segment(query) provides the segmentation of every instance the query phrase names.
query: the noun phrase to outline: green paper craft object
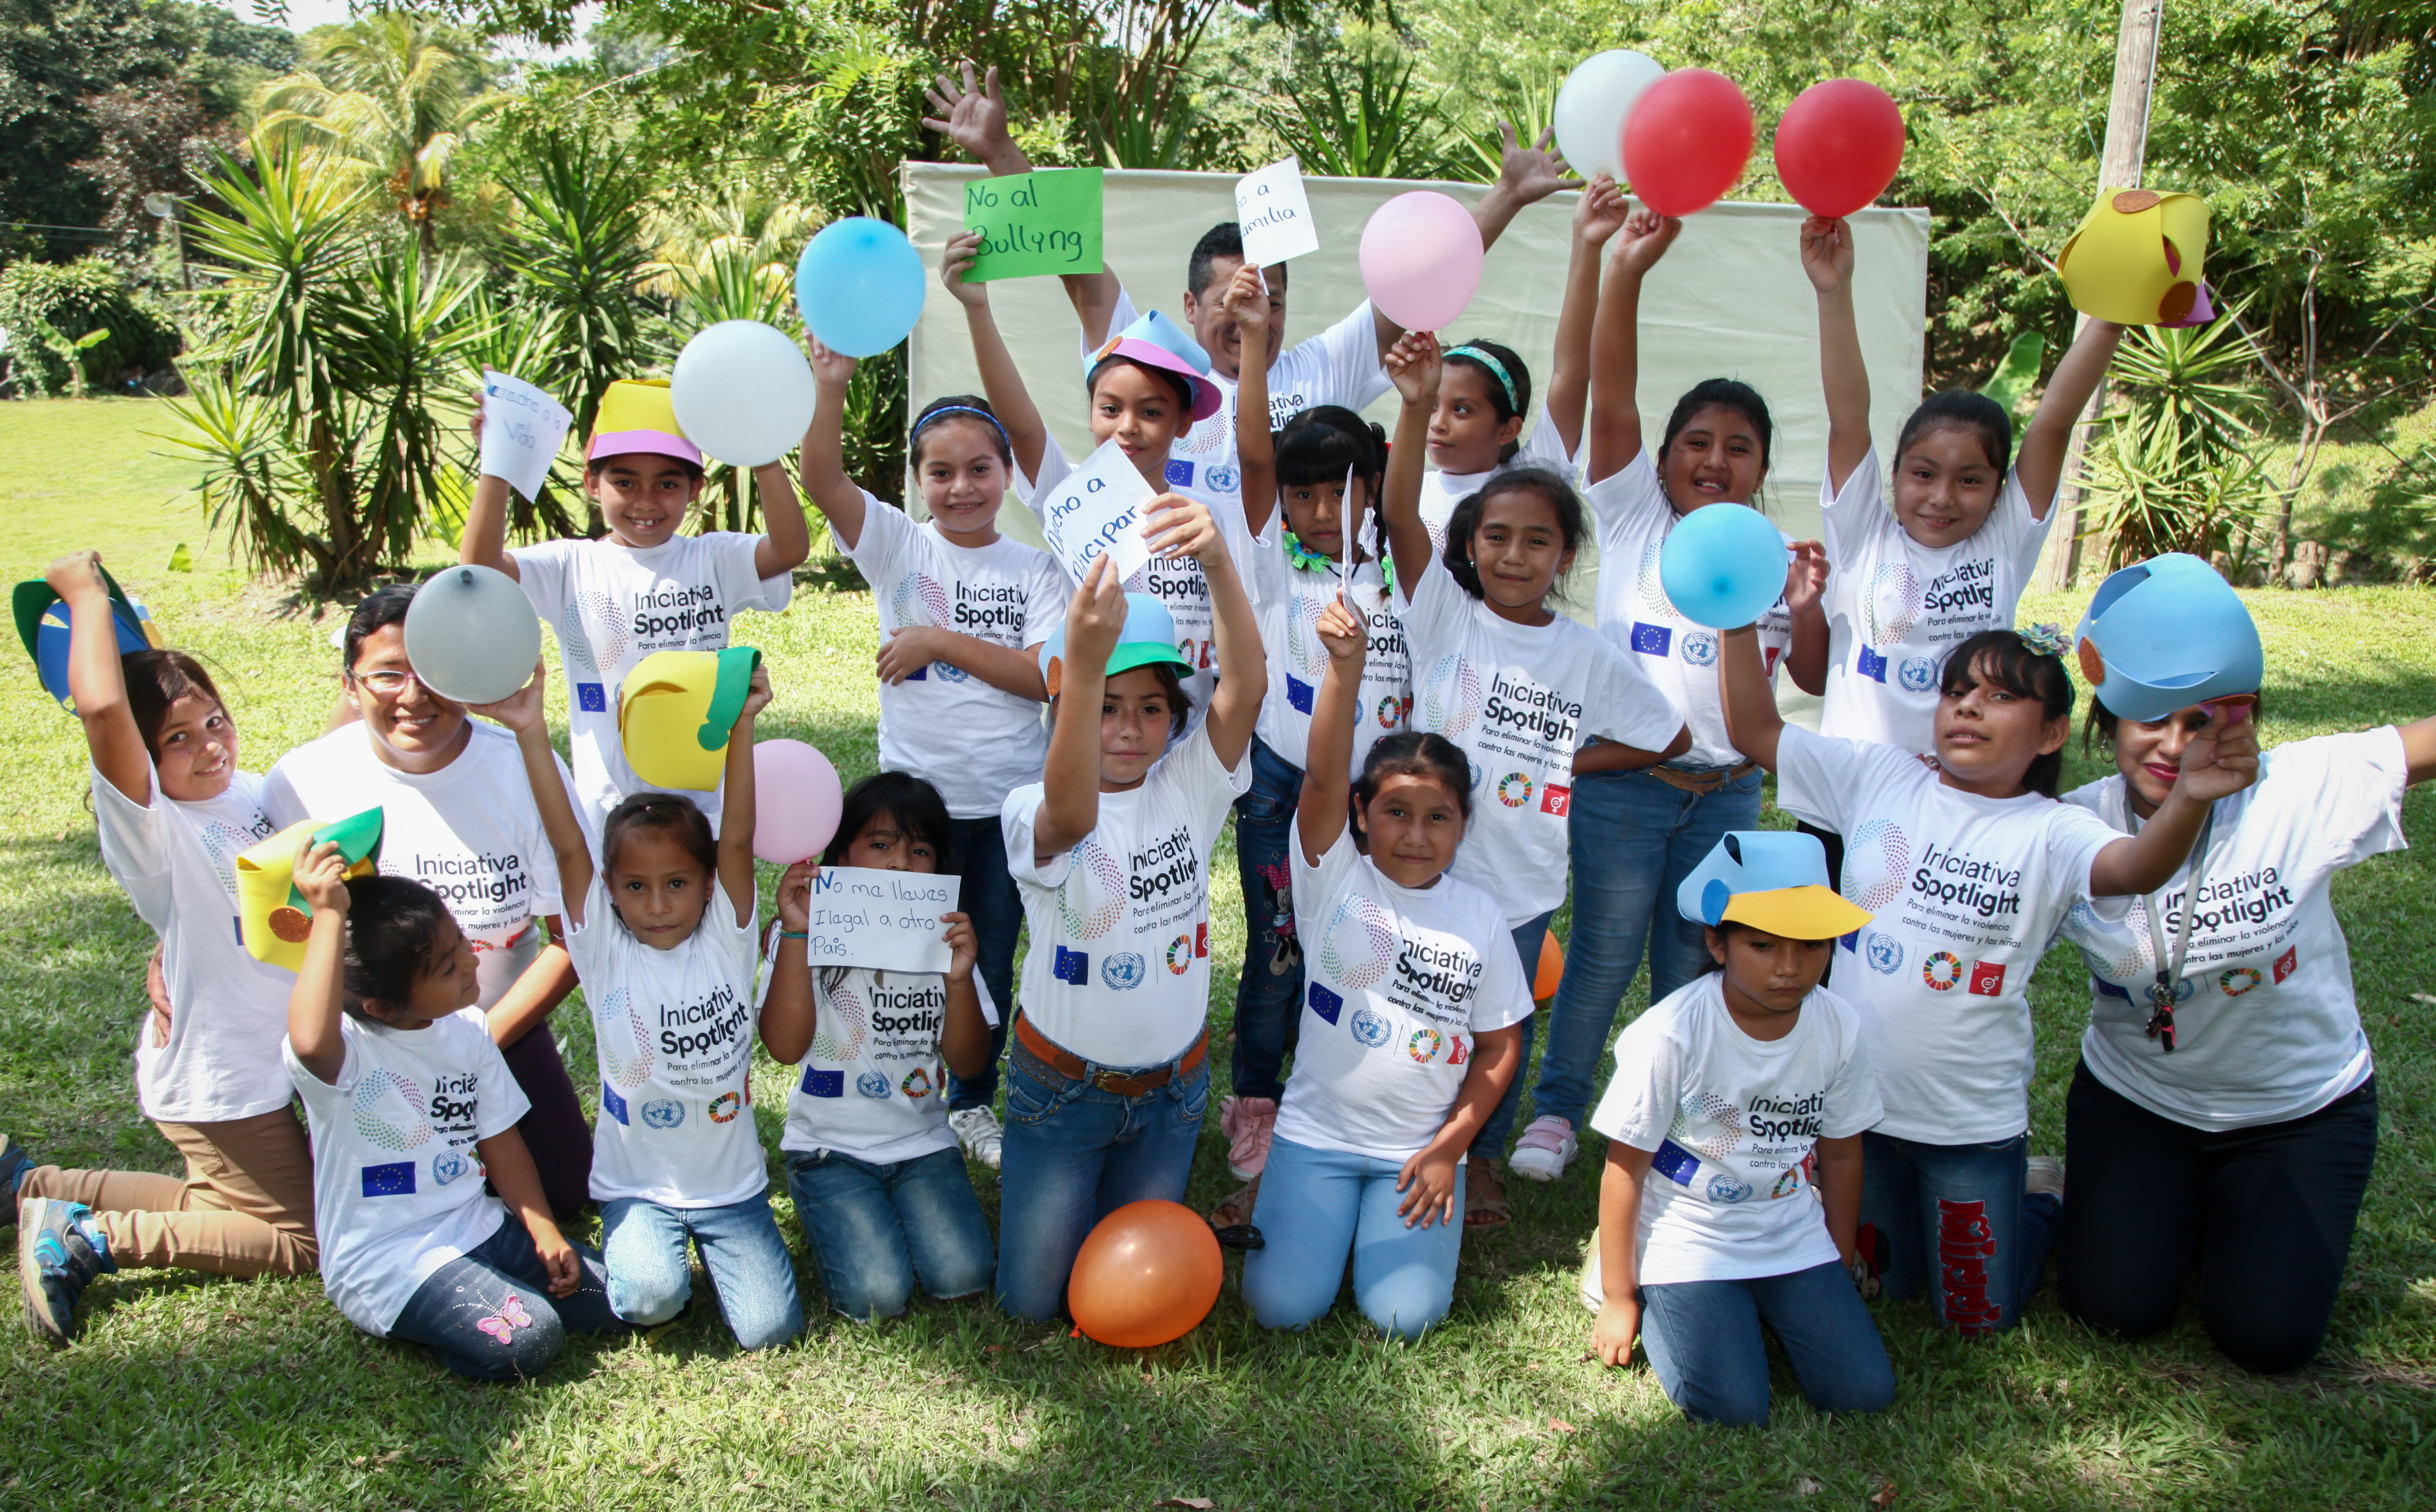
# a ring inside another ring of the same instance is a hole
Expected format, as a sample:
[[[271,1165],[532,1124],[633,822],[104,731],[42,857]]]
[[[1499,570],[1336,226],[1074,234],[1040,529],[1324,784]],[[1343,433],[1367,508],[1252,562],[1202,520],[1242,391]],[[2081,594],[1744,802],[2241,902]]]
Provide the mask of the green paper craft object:
[[[316,829],[309,839],[313,846],[335,842],[350,874],[358,866],[371,867],[376,865],[385,827],[385,812],[376,807]],[[289,906],[309,912],[309,904],[291,878],[288,892]]]

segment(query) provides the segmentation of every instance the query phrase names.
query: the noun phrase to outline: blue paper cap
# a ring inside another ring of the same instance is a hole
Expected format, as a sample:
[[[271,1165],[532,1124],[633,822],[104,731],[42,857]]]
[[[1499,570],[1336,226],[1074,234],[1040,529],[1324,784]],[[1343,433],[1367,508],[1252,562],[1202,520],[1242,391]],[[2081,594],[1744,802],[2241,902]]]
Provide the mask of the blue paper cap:
[[[1155,308],[1117,334],[1122,339],[1145,340],[1160,347],[1188,363],[1198,373],[1206,375],[1210,371],[1211,361],[1207,352],[1191,334]]]
[[[1191,669],[1192,663],[1178,649],[1174,616],[1157,598],[1147,594],[1128,592],[1126,619],[1105,672],[1109,677],[1143,665],[1165,661]],[[1052,661],[1063,656],[1066,630],[1061,618],[1039,652],[1039,664],[1045,677]]]
[[[1836,895],[1828,877],[1824,848],[1818,838],[1795,831],[1729,831],[1679,888],[1677,905],[1684,918],[1713,927],[1731,919],[1788,939],[1821,940],[1838,938],[1867,924],[1872,915]]]
[[[2236,593],[2209,563],[2184,553],[2167,553],[2118,570],[2104,580],[2076,632],[2078,661],[2097,697],[2115,716],[2142,723],[2165,719],[2178,709],[2237,694],[2256,693],[2263,680],[2263,649],[2254,622]]]

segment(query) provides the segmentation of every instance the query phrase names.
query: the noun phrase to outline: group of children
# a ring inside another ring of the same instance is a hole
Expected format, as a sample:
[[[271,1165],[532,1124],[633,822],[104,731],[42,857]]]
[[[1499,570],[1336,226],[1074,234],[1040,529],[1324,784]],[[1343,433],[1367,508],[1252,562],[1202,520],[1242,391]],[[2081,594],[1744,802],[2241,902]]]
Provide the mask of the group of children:
[[[2067,1304],[2125,1332],[2163,1328],[2183,1274],[2202,1252],[2212,1328],[2245,1364],[2297,1364],[2322,1339],[2374,1145],[2374,1088],[2325,883],[2335,867],[2399,843],[2399,792],[2436,768],[2430,721],[2260,760],[2253,721],[2210,704],[2144,725],[2096,713],[2125,775],[2057,801],[2073,699],[2061,636],[2010,623],[2046,530],[2069,433],[2121,333],[2094,322],[2061,362],[2027,431],[1975,394],[1938,394],[1905,424],[1884,504],[1841,221],[1804,225],[1830,421],[1825,543],[1790,543],[1784,596],[1751,626],[1717,632],[1678,613],[1658,575],[1668,532],[1697,508],[1756,499],[1771,462],[1768,403],[1731,378],[1696,385],[1648,446],[1635,400],[1641,286],[1680,231],[1596,178],[1582,189],[1546,397],[1510,346],[1402,331],[1368,306],[1285,351],[1286,269],[1247,268],[1231,223],[1194,249],[1181,328],[1097,273],[1066,280],[1083,327],[1088,426],[1150,484],[1148,567],[1121,582],[1105,556],[1080,580],[996,528],[1009,496],[1035,509],[1070,469],[995,327],[968,234],[943,252],[987,391],[925,404],[908,438],[921,522],[848,479],[839,429],[854,361],[812,344],[819,396],[799,480],[875,594],[881,773],[853,788],[826,853],[786,869],[766,928],[751,868],[758,670],[730,730],[720,793],[654,791],[622,759],[618,685],[652,650],[725,648],[736,611],[783,609],[809,536],[789,478],[762,472],[768,535],[677,534],[704,475],[660,389],[618,384],[586,449],[605,538],[505,549],[505,483],[479,480],[462,554],[515,577],[562,644],[574,767],[551,754],[543,685],[470,712],[421,685],[403,651],[404,589],[367,600],[346,637],[347,725],[252,777],[209,673],[177,652],[119,652],[94,554],[55,563],[105,859],[165,947],[137,1059],[146,1110],[189,1158],[189,1180],[44,1168],[0,1140],[0,1186],[16,1195],[28,1316],[64,1343],[83,1284],[118,1265],[175,1264],[238,1275],[319,1269],[345,1315],[485,1381],[540,1370],[565,1330],[657,1325],[687,1303],[690,1244],[740,1346],[778,1344],[804,1317],[750,1112],[753,1039],[798,1072],[780,1143],[790,1192],[829,1304],[858,1320],[898,1314],[916,1290],[1053,1318],[1083,1240],[1117,1206],[1182,1196],[1210,1098],[1209,872],[1231,810],[1248,929],[1221,1126],[1242,1189],[1209,1217],[1246,1255],[1243,1293],[1262,1326],[1305,1328],[1335,1305],[1342,1277],[1382,1332],[1415,1338],[1449,1312],[1463,1233],[1506,1220],[1503,1175],[1560,1176],[1590,1125],[1608,1138],[1599,1223],[1582,1282],[1600,1355],[1622,1364],[1638,1338],[1670,1397],[1695,1416],[1764,1420],[1766,1329],[1821,1410],[1882,1409],[1895,1386],[1863,1295],[1929,1291],[1940,1322],[1974,1333],[2011,1323],[2062,1230]],[[2030,972],[2060,931],[2090,951],[2098,999],[2072,1116],[2139,1130],[2189,1190],[2165,1203],[2116,1156],[2092,1218],[2027,1151]],[[957,875],[944,974],[816,965],[807,922],[820,865]],[[392,826],[377,876],[322,845],[296,860],[309,920],[301,971],[265,967],[236,944],[229,859],[283,824],[377,804]],[[2248,1048],[2262,915],[2193,932],[2193,872],[2279,876],[2309,942],[2311,1007],[2272,1055]],[[2192,961],[2224,984],[2168,1061],[2123,1004],[2165,956],[2160,916],[2181,931],[2165,982]],[[2358,1168],[2305,1195],[2315,1240],[2230,1233],[2279,1216],[2226,1169],[2340,1156]],[[934,95],[944,130],[997,172],[1022,171],[993,86],[967,77]],[[1506,1156],[1535,1035],[1530,977],[1570,879],[1575,926],[1524,1129]],[[588,1131],[545,1023],[580,981],[598,1046],[599,1110]],[[1478,215],[1485,240],[1560,180],[1545,153],[1516,147]],[[1553,606],[1593,530],[1603,564],[1592,630]],[[1615,1041],[1616,1069],[1592,1108],[1619,999],[1646,956],[1652,1006]],[[1827,703],[1819,736],[1782,722],[1772,690],[1779,667]],[[1000,1171],[995,1242],[965,1157]],[[600,1205],[598,1253],[560,1232],[587,1197]],[[1763,772],[1803,832],[1760,828]],[[2236,1347],[2272,1293],[2278,1348]],[[1393,387],[1394,442],[1355,412]]]

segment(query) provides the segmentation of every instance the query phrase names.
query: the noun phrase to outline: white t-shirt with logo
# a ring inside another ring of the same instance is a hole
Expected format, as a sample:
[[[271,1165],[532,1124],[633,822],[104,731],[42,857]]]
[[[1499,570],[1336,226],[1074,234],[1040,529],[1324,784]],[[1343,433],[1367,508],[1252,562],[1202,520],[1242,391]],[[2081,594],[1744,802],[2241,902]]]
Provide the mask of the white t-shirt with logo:
[[[1692,748],[1667,764],[1690,770],[1739,765],[1745,759],[1728,738],[1719,684],[1720,634],[1681,616],[1665,593],[1660,571],[1663,543],[1680,520],[1665,495],[1650,452],[1645,447],[1626,467],[1585,491],[1597,519],[1601,557],[1594,619],[1601,633],[1628,653],[1677,707],[1693,735]],[[1758,638],[1771,684],[1792,642],[1792,617],[1781,596],[1757,620]]]
[[[1308,944],[1302,1026],[1276,1128],[1278,1136],[1306,1146],[1401,1162],[1437,1136],[1469,1076],[1476,1036],[1520,1022],[1534,1011],[1528,982],[1506,937],[1503,910],[1490,895],[1449,875],[1425,889],[1406,889],[1388,878],[1356,847],[1349,826],[1314,867],[1296,840],[1291,845],[1297,931]]]
[[[1951,547],[1931,549],[1910,539],[1887,500],[1880,457],[1872,447],[1838,491],[1822,483],[1823,543],[1832,567],[1822,604],[1830,628],[1830,665],[1820,721],[1822,735],[1876,741],[1914,753],[1932,753],[1941,663],[1952,647],[1984,630],[2013,628],[2020,597],[2030,581],[2055,514],[2034,520],[2017,472],[2009,473],[1987,520],[1975,534]],[[1801,791],[1780,783],[1783,807],[1816,823]]]
[[[324,1292],[344,1316],[374,1336],[385,1336],[419,1287],[435,1270],[487,1243],[511,1217],[503,1203],[484,1191],[487,1171],[476,1145],[516,1125],[530,1106],[476,1011],[469,1008],[409,1032],[342,1014],[339,1025],[344,1058],[334,1082],[324,1083],[300,1062],[283,1035],[280,1060],[306,1111],[313,1155],[316,1230]]]
[[[2332,875],[2369,857],[2407,847],[2400,818],[2409,765],[2398,731],[2391,727],[2289,742],[2262,753],[2256,784],[2216,804],[2187,956],[2177,985],[2176,1049],[2169,1054],[2145,1034],[2157,966],[2148,911],[2155,904],[2170,953],[2193,886],[2187,863],[2158,895],[2132,900],[2126,917],[2109,922],[2087,909],[2075,909],[2063,927],[2092,972],[2093,1005],[2081,1054],[2098,1081],[2157,1114],[2193,1127],[2217,1132],[2290,1120],[2314,1112],[2366,1082],[2374,1068],[2357,1009],[2348,947],[2329,899]],[[2116,773],[2064,795],[2120,831],[2134,831],[2123,777]]]
[[[941,1053],[948,1006],[945,974],[815,966],[810,969],[816,1029],[790,1099],[779,1148],[803,1155],[832,1151],[875,1165],[894,1164],[958,1146],[947,1119],[947,1071]],[[985,1022],[997,1026],[1000,1015],[979,972],[971,979]],[[772,934],[761,990],[764,1004],[773,979],[778,936]]]
[[[1779,774],[1796,773],[1822,801],[1820,821],[1846,840],[1840,894],[1875,917],[1838,945],[1835,990],[1859,1011],[1886,1108],[1883,1133],[1925,1143],[1950,1145],[2003,1141],[2026,1131],[2033,1046],[2028,993],[2032,973],[2068,912],[2085,900],[2097,912],[2120,913],[2121,901],[2090,899],[2090,871],[2100,850],[2122,836],[2088,810],[2033,793],[1995,800],[1946,786],[1916,756],[1889,745],[1821,737],[1788,724],[1779,738]]]
[[[1615,1045],[1617,1069],[1589,1121],[1592,1128],[1636,1150],[1656,1152],[1642,1185],[1637,1243],[1641,1283],[1662,1284],[1783,1276],[1839,1260],[1818,1203],[1812,1199],[1817,1139],[1849,1138],[1877,1124],[1883,1111],[1859,1014],[1823,987],[1809,993],[1789,1034],[1774,1041],[1756,1040],[1735,1022],[1724,1000],[1722,973],[1711,972],[1669,995],[1627,1027]]]
[[[1431,539],[1433,554],[1444,554],[1447,529],[1457,504],[1499,475],[1516,468],[1536,466],[1554,470],[1570,482],[1576,473],[1576,457],[1567,452],[1558,430],[1543,406],[1536,422],[1527,433],[1516,457],[1483,472],[1458,475],[1431,469],[1424,472],[1421,487],[1420,516]]]
[[[154,1015],[142,1014],[135,1045],[139,1102],[147,1117],[162,1121],[210,1122],[252,1117],[285,1108],[292,1094],[276,1051],[287,1032],[287,1002],[296,976],[255,960],[240,942],[234,868],[235,857],[276,831],[263,811],[262,777],[237,771],[219,798],[192,804],[165,798],[148,757],[151,805],[133,804],[95,769],[90,773],[93,805],[104,864],[164,945],[163,974],[173,1009],[165,1042],[155,1044]]]
[[[1131,791],[1099,793],[1095,830],[1069,850],[1035,865],[1035,826],[1046,790],[1034,782],[1009,795],[1001,821],[1010,871],[1019,885],[1030,938],[1020,983],[1021,1013],[1053,1043],[1097,1065],[1121,1068],[1156,1066],[1179,1058],[1206,1025],[1209,995],[1209,867],[1212,849],[1235,799],[1251,784],[1248,753],[1230,773],[1219,760],[1204,724],[1186,732]]]
[[[1564,902],[1569,864],[1567,834],[1574,755],[1594,737],[1647,750],[1663,750],[1682,725],[1680,715],[1627,656],[1596,633],[1557,612],[1544,627],[1506,621],[1458,585],[1438,560],[1431,560],[1402,609],[1414,677],[1413,728],[1443,735],[1464,749],[1472,765],[1472,816],[1450,873],[1502,901],[1510,926],[1526,922]]]
[[[481,1007],[494,1005],[537,955],[543,942],[539,920],[563,912],[555,853],[544,829],[514,738],[501,727],[469,719],[467,744],[447,766],[430,773],[409,773],[384,764],[374,751],[372,733],[357,721],[287,752],[265,779],[263,802],[275,828],[309,819],[333,823],[377,805],[385,815],[378,871],[422,883],[441,895],[475,950]],[[553,760],[562,781],[573,788],[565,764]]]
[[[1064,621],[1071,593],[1061,568],[1046,552],[1002,536],[987,547],[966,547],[865,492],[862,531],[850,556],[873,588],[883,639],[910,625],[937,627],[1018,652],[1040,644]],[[1039,703],[1007,692],[943,660],[920,669],[901,684],[879,684],[879,752],[881,770],[913,773],[936,788],[953,818],[994,817],[1014,787],[1036,777],[1045,764],[1048,732]]]
[[[724,887],[712,878],[707,906],[694,932],[672,950],[658,950],[637,940],[618,915],[605,877],[597,874],[584,902],[584,921],[566,940],[592,1017],[600,1083],[589,1193],[596,1199],[639,1198],[668,1208],[705,1208],[742,1202],[766,1189],[766,1171],[751,1111],[749,1075],[757,1014],[754,980],[759,953],[751,916],[740,920]]]
[[[792,574],[758,578],[754,561],[760,535],[712,531],[697,536],[677,535],[655,548],[635,549],[607,537],[595,540],[558,539],[513,550],[520,584],[538,614],[558,634],[568,692],[570,745],[583,812],[596,837],[608,812],[626,796],[653,790],[626,762],[617,721],[624,676],[645,656],[662,650],[715,652],[730,645],[733,615],[742,610],[784,611],[792,598]],[[684,791],[718,826],[719,792]]]
[[[1330,658],[1315,628],[1321,612],[1339,598],[1340,580],[1333,566],[1299,568],[1287,558],[1279,523],[1273,520],[1270,534],[1255,545],[1252,563],[1259,584],[1255,609],[1266,658],[1268,685],[1256,725],[1259,738],[1275,754],[1298,769],[1307,767],[1309,734],[1319,684]],[[1349,601],[1367,622],[1366,650],[1361,679],[1349,774],[1358,775],[1369,749],[1381,737],[1405,727],[1412,704],[1409,655],[1402,625],[1378,563],[1365,561],[1350,575]]]

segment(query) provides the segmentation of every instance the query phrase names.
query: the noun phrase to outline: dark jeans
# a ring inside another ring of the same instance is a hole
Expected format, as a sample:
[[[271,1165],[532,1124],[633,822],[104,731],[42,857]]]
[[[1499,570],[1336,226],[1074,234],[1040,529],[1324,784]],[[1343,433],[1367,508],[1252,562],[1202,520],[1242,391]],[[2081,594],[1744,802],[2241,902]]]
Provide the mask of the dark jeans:
[[[2164,1118],[2102,1085],[2082,1064],[2068,1089],[2066,1138],[2069,1192],[2062,1226],[2059,1285],[2065,1308],[2093,1325],[2132,1337],[2160,1332],[2174,1320],[2190,1270],[2199,1269],[2201,1319],[2217,1347],[2237,1364],[2261,1374],[2290,1371],[2309,1363],[2324,1341],[2375,1150],[2377,1107],[2375,1079],[2301,1119],[2222,1132],[2205,1132]]]
[[[951,1111],[989,1106],[996,1099],[1007,1029],[1015,1014],[1014,960],[1024,919],[1018,886],[1009,872],[1002,833],[998,816],[950,821],[961,872],[960,909],[970,916],[978,947],[978,966],[1000,1022],[992,1029],[990,1060],[980,1075],[968,1081],[949,1073],[948,1106]]]
[[[2049,1194],[2026,1195],[2027,1134],[1987,1144],[1934,1145],[1869,1131],[1863,1134],[1864,1175],[1860,1219],[1887,1241],[1890,1254],[1882,1280],[1887,1295],[1906,1299],[1932,1279],[1931,1299],[1939,1322],[1969,1336],[2010,1328],[2037,1284],[2052,1247],[2057,1200]]]
[[[1536,1025],[1536,1012],[1521,1020],[1521,1042],[1515,1072],[1502,1098],[1477,1134],[1468,1152],[1469,1158],[1503,1161],[1505,1157],[1505,1146],[1528,1076]],[[1524,980],[1529,982],[1534,977],[1553,911],[1511,929],[1512,943],[1522,960]]]
[[[590,1332],[618,1331],[627,1328],[611,1311],[606,1293],[606,1271],[598,1251],[575,1244],[583,1277],[576,1293],[562,1298],[549,1295],[548,1274],[524,1225],[508,1216],[490,1239],[427,1276],[390,1328],[389,1338],[425,1345],[452,1373],[494,1384],[539,1375],[561,1351],[566,1328]]]
[[[502,1057],[531,1107],[516,1127],[531,1154],[552,1213],[561,1225],[574,1220],[588,1198],[588,1177],[593,1156],[591,1131],[547,1018],[502,1051]]]
[[[1290,849],[1303,774],[1256,738],[1250,747],[1251,787],[1236,800],[1236,842],[1246,928],[1245,952],[1239,982],[1230,1082],[1235,1096],[1277,1099],[1282,1096],[1284,1061],[1293,1052],[1298,1030],[1304,972],[1303,952],[1295,924]]]
[[[1730,1425],[1766,1425],[1769,1407],[1769,1373],[1762,1325],[1784,1346],[1803,1395],[1818,1412],[1876,1413],[1891,1404],[1895,1385],[1891,1366],[1875,1325],[1843,1265],[1831,1261],[1799,1272],[1758,1278],[1647,1285],[1641,1288],[1643,1345],[1662,1387],[1688,1417]]]

